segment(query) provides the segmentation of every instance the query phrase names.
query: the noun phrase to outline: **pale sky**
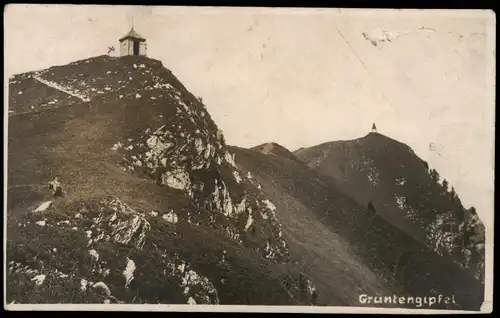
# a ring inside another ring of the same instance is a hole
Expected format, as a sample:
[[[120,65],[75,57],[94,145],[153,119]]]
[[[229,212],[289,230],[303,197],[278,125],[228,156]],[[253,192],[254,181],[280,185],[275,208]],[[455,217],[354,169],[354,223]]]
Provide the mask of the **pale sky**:
[[[148,56],[159,60],[178,77],[193,94],[202,97],[213,119],[224,132],[228,144],[249,147],[265,142],[276,142],[292,150],[329,141],[352,139],[364,136],[375,122],[380,133],[407,144],[453,185],[466,207],[474,204],[483,220],[493,217],[494,161],[494,78],[495,14],[490,11],[467,12],[443,10],[437,11],[300,9],[161,7],[40,5],[8,5],[5,11],[5,75],[41,69],[107,53],[108,45],[118,46],[118,39],[130,30],[133,15],[135,30],[148,40]],[[391,39],[374,46],[368,41],[383,37]]]

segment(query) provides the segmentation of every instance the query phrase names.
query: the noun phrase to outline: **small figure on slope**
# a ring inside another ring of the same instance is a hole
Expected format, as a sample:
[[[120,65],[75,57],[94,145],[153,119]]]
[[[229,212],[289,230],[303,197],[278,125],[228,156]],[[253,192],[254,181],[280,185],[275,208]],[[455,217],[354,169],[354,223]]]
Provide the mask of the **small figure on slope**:
[[[62,196],[63,193],[61,184],[59,181],[58,177],[55,177],[54,180],[49,182],[49,189],[52,190],[54,197],[61,196]]]

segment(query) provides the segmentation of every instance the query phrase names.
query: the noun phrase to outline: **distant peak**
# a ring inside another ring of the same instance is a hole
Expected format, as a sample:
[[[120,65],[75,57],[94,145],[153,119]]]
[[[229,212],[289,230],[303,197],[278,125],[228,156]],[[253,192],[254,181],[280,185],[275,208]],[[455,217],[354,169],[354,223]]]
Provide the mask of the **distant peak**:
[[[382,138],[393,139],[383,134],[376,131],[371,131],[373,132],[370,132],[363,137],[361,138]]]
[[[275,142],[267,142],[251,148],[251,149],[261,151],[268,151],[274,149],[283,149],[287,151],[289,151],[284,147]]]
[[[370,136],[379,136],[388,138],[390,138],[382,134],[377,132],[378,131],[372,131],[370,132],[366,135],[365,136],[365,137]]]
[[[308,147],[303,147],[294,151],[293,154],[297,154],[306,152],[312,149],[323,149],[333,147],[333,148],[341,146],[339,147],[347,146],[351,144],[360,144],[364,147],[373,148],[398,147],[402,147],[413,154],[413,150],[406,144],[382,134],[377,132],[369,132],[364,136],[357,138],[353,139],[341,140],[334,140],[321,143],[314,146]]]
[[[364,141],[368,142],[372,141],[377,142],[375,141],[381,142],[379,141],[388,142],[393,142],[400,143],[400,142],[385,135],[375,131],[373,132],[374,131],[367,133],[365,136],[354,140],[359,141]]]
[[[268,155],[272,155],[287,158],[294,160],[298,160],[297,159],[293,153],[289,150],[283,146],[275,142],[267,142],[269,143],[264,143],[249,149]]]

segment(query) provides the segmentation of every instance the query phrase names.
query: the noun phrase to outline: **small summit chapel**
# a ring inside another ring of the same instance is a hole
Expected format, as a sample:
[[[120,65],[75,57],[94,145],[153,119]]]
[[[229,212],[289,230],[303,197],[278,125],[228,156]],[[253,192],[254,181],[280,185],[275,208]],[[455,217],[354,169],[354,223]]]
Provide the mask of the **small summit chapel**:
[[[128,55],[137,56],[147,56],[147,44],[146,39],[141,36],[135,31],[133,27],[126,35],[119,39],[120,45],[120,56],[130,56]]]

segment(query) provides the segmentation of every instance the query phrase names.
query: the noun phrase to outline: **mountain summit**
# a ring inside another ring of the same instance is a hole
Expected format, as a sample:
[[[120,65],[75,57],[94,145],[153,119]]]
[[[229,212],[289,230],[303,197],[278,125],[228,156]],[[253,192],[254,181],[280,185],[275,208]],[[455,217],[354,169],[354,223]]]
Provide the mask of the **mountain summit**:
[[[310,304],[314,285],[289,262],[289,252],[275,213],[275,207],[247,174],[239,169],[225,146],[224,138],[201,102],[194,96],[158,61],[141,56],[110,57],[101,56],[39,71],[15,75],[10,80],[9,117],[9,175],[8,206],[9,220],[8,243],[9,281],[8,302],[92,302],[231,303],[251,303]],[[53,198],[45,185],[57,175],[64,189],[64,197]],[[32,286],[36,276],[41,283]],[[259,288],[248,288],[249,283]]]

